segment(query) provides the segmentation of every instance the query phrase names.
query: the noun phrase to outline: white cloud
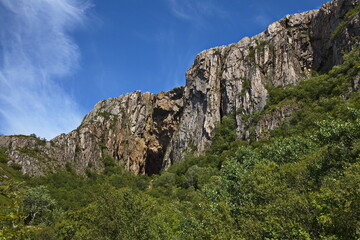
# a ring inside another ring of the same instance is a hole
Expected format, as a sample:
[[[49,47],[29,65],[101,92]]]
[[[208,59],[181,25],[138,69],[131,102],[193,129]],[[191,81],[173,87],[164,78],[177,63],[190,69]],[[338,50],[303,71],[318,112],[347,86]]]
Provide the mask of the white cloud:
[[[225,11],[221,9],[218,5],[214,4],[213,1],[209,0],[199,0],[195,1],[191,0],[167,0],[171,10],[173,14],[177,17],[185,20],[194,21],[201,21],[203,17],[210,16],[215,16],[223,18],[227,17]]]
[[[67,132],[75,128],[81,122],[79,107],[69,93],[62,89],[60,82],[62,78],[71,74],[78,68],[79,51],[77,46],[69,36],[69,31],[82,24],[85,18],[85,11],[90,6],[88,1],[74,0],[0,0],[0,106],[0,132],[4,134],[28,134],[33,133],[49,139],[63,132]]]
[[[193,12],[193,9],[189,3],[190,2],[185,1],[171,0],[167,1],[169,2],[171,9],[174,15],[178,17],[186,20],[190,20],[192,18],[190,12]]]
[[[254,19],[257,24],[262,27],[266,27],[272,23],[273,21],[273,20],[270,16],[265,14],[260,14],[262,15],[256,15]]]

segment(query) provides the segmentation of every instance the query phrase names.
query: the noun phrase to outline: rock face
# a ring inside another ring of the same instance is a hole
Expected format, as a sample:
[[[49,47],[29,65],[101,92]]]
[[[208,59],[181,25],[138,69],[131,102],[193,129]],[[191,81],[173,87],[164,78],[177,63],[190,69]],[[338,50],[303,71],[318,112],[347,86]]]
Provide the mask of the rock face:
[[[237,111],[241,113],[236,115],[237,125],[237,131],[240,138],[246,135],[246,125],[242,118],[254,111],[262,109],[265,105],[268,94],[266,89],[268,85],[277,87],[292,84],[296,84],[300,81],[308,78],[312,71],[327,71],[333,66],[341,63],[343,52],[348,52],[355,46],[359,46],[359,39],[352,39],[359,36],[359,12],[354,16],[346,27],[341,31],[337,37],[332,38],[333,33],[338,25],[344,20],[346,13],[356,5],[358,1],[350,0],[340,0],[329,2],[323,5],[321,9],[293,15],[289,15],[279,21],[272,24],[262,33],[250,38],[245,38],[237,43],[204,51],[197,56],[193,65],[187,73],[186,78],[184,111],[180,123],[179,130],[172,139],[171,146],[164,160],[168,165],[183,158],[183,150],[188,148],[190,142],[196,146],[200,153],[211,143],[211,132],[224,115]],[[269,125],[262,124],[262,129],[271,129],[279,124],[281,118],[276,117],[277,121]],[[281,114],[285,117],[290,114]]]
[[[236,112],[237,131],[239,138],[249,138],[244,117],[264,107],[268,96],[267,86],[283,87],[307,79],[313,71],[325,72],[335,65],[341,63],[343,54],[359,46],[360,21],[358,12],[350,17],[346,13],[358,4],[358,0],[334,0],[323,5],[321,9],[287,16],[279,21],[272,24],[263,32],[251,38],[246,37],[237,43],[206,50],[197,55],[193,65],[186,74],[186,86],[157,94],[135,92],[99,102],[90,113],[86,115],[82,123],[77,129],[66,135],[61,135],[48,142],[44,142],[32,137],[16,136],[0,137],[0,148],[8,148],[7,152],[11,160],[9,164],[20,164],[24,173],[31,175],[40,175],[70,166],[74,167],[79,174],[84,174],[88,169],[100,171],[106,163],[107,156],[113,157],[117,164],[122,164],[129,170],[137,174],[154,174],[178,161],[182,161],[187,150],[196,147],[198,154],[211,144],[211,132],[224,115]],[[294,107],[286,106],[273,114],[265,117],[256,127],[256,138],[266,136],[266,131],[277,126],[292,113]],[[342,21],[348,21],[342,29],[337,28]]]

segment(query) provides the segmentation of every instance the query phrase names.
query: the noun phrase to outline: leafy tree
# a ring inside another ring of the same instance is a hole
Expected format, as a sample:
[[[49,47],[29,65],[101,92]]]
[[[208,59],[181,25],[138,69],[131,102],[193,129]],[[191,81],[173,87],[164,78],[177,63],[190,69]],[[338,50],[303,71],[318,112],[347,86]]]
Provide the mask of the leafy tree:
[[[61,222],[57,226],[60,237],[64,239],[151,239],[156,239],[157,236],[155,223],[153,218],[154,214],[155,203],[153,199],[146,195],[138,193],[126,188],[118,190],[112,188],[106,187],[106,191],[101,195],[98,201],[81,210],[73,212],[69,212]]]
[[[56,200],[52,199],[47,188],[44,186],[37,186],[39,187],[30,188],[25,192],[23,201],[24,207],[25,221],[28,225],[29,223],[38,224],[50,224],[52,216],[53,209],[54,211],[56,204]]]
[[[20,189],[20,184],[12,181],[5,181],[2,178],[2,183],[0,186],[0,196],[5,199],[6,199],[6,203],[1,205],[0,212],[0,239],[26,239],[25,235],[28,231],[24,224],[24,219],[22,201],[22,195]]]
[[[321,237],[325,239],[360,239],[360,218],[359,214],[360,210],[360,162],[358,162],[353,165],[344,171],[344,175],[337,179],[328,176],[324,181],[324,183],[319,192],[315,193],[313,203],[315,206],[317,211],[317,220],[319,224],[319,231],[321,228]]]

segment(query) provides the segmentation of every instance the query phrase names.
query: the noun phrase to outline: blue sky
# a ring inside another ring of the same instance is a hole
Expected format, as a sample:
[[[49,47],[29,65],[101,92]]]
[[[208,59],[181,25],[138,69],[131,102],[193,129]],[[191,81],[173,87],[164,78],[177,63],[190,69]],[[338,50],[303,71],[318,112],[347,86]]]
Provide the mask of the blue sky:
[[[209,48],[234,43],[246,36],[250,37],[264,31],[269,24],[282,18],[286,15],[318,8],[327,1],[321,0],[288,1],[284,0],[255,0],[249,1],[233,0],[57,0],[0,0],[0,134],[34,134],[49,139],[61,133],[67,133],[78,126],[82,118],[98,101],[137,90],[154,92],[165,91],[185,84],[185,72],[191,65],[197,53]]]

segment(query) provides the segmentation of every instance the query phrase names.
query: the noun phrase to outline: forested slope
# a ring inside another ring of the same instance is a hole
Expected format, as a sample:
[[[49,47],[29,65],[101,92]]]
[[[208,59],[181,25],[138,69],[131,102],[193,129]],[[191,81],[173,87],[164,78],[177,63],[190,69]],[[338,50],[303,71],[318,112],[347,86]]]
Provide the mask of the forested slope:
[[[188,151],[184,162],[173,165],[160,175],[136,176],[117,165],[111,156],[104,157],[105,171],[101,174],[88,170],[85,176],[78,176],[70,165],[65,171],[43,177],[33,178],[24,177],[11,168],[4,165],[7,155],[1,154],[1,200],[0,238],[7,239],[345,239],[360,239],[360,96],[358,91],[360,63],[359,50],[355,49],[346,56],[343,64],[336,66],[326,74],[313,73],[311,78],[295,86],[269,88],[269,100],[264,109],[241,117],[247,121],[249,141],[240,141],[236,133],[235,117],[240,111],[224,116],[213,132],[213,142],[203,155],[197,156]],[[280,111],[285,108],[292,108],[292,113],[282,124],[263,136],[257,136],[256,127],[273,112]]]

